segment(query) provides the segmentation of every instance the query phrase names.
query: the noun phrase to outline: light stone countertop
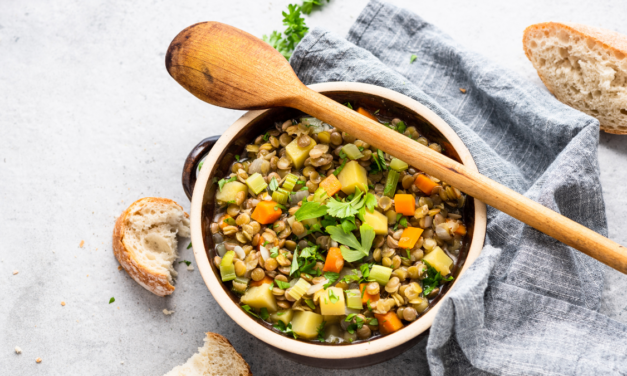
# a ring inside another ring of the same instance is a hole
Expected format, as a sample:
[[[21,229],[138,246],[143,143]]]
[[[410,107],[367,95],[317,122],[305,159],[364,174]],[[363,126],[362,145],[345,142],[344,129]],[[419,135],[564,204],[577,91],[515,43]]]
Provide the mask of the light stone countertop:
[[[225,335],[249,363],[255,375],[317,375],[325,371],[300,365],[281,358],[234,323],[214,301],[199,274],[180,263],[176,293],[167,298],[159,298],[140,287],[121,270],[111,251],[111,235],[115,218],[133,201],[146,195],[172,198],[190,209],[180,183],[182,163],[193,146],[204,137],[220,134],[243,113],[210,106],[192,97],[166,74],[163,55],[173,37],[182,29],[199,21],[216,20],[238,27],[258,36],[281,28],[281,12],[290,1],[215,1],[98,0],[16,1],[0,1],[0,240],[0,374],[10,375],[161,375],[190,357],[201,344],[206,330]],[[448,1],[390,0],[397,5],[411,9],[470,48],[488,56],[541,86],[540,80],[522,52],[521,39],[524,27],[536,22],[558,20],[585,23],[627,33],[624,17],[627,5],[624,1],[516,1]],[[622,167],[627,158],[627,137],[602,134],[599,151],[610,238],[627,245],[627,169]],[[412,375],[428,373],[423,343],[392,360],[366,369],[332,372],[337,375]],[[328,7],[306,19],[310,27],[319,26],[344,36],[366,2],[358,0],[332,0]],[[603,311],[618,320],[627,321],[625,292],[627,279],[616,272],[607,273]],[[181,245],[181,259],[194,260],[185,240]],[[162,313],[164,307],[176,312],[168,317]],[[22,349],[20,356],[14,352],[15,345]]]

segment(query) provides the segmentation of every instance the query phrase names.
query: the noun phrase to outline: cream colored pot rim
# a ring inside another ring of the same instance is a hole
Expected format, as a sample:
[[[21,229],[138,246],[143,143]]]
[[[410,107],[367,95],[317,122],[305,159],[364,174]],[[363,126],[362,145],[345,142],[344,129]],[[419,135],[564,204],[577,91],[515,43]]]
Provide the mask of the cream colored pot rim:
[[[240,308],[226,293],[210,264],[202,235],[202,222],[201,218],[204,192],[210,177],[211,166],[215,164],[222,151],[226,148],[236,134],[249,123],[267,110],[248,111],[232,125],[227,130],[218,140],[206,158],[195,185],[191,205],[191,229],[193,248],[198,268],[213,297],[229,316],[250,334],[275,347],[285,351],[305,356],[324,359],[340,359],[362,357],[382,352],[403,344],[421,334],[430,327],[445,297],[438,302],[433,308],[418,320],[395,333],[371,341],[342,346],[324,345],[299,341],[276,333],[258,323]],[[308,87],[320,92],[342,92],[351,91],[379,96],[402,105],[418,113],[442,133],[455,149],[466,167],[476,170],[476,166],[470,153],[456,133],[435,113],[420,103],[404,95],[388,89],[368,84],[344,82],[331,82],[311,85]],[[486,206],[475,199],[475,224],[473,238],[466,261],[460,273],[463,274],[478,256],[483,246],[486,228]]]

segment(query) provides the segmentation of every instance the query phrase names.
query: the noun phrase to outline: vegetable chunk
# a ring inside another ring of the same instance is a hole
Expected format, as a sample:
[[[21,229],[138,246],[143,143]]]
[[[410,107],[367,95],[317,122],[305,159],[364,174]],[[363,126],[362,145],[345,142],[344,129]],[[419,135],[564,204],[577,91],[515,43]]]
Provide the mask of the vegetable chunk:
[[[331,174],[321,182],[319,186],[321,188],[325,191],[330,198],[340,191],[341,187],[342,187],[341,184],[335,175]]]
[[[344,260],[339,247],[331,247],[328,251],[323,271],[327,271],[331,272],[340,273],[344,265]]]
[[[300,147],[298,144],[298,138],[296,138],[286,146],[286,154],[289,160],[291,160],[295,168],[299,169],[303,166],[305,161],[308,157],[310,152],[314,147],[317,143],[311,138],[310,143],[307,147]]]
[[[395,312],[389,312],[385,314],[375,314],[375,318],[378,320],[379,325],[379,329],[382,334],[389,334],[394,332],[404,327],[402,323]]]
[[[236,200],[236,197],[239,192],[244,192],[246,198],[248,194],[248,190],[246,185],[242,183],[237,181],[233,181],[225,184],[222,189],[216,192],[216,200],[224,203]]]
[[[406,216],[413,216],[415,212],[415,208],[416,204],[414,196],[410,194],[395,194],[394,199],[395,211]]]
[[[364,219],[365,223],[369,224],[374,230],[376,235],[388,235],[388,220],[387,216],[376,210],[370,212],[366,209],[364,215]]]
[[[419,174],[415,180],[415,185],[424,193],[431,196],[432,190],[438,185],[430,179],[425,175],[421,174]]]
[[[367,173],[365,168],[360,165],[357,161],[349,161],[344,167],[337,177],[341,185],[341,190],[347,194],[351,194],[355,192],[355,188],[358,187],[361,192],[368,192]]]
[[[243,296],[242,295],[241,302],[254,308],[258,310],[262,308],[266,308],[270,313],[278,311],[278,307],[274,296],[269,288],[269,284],[262,284],[264,285],[249,288]]]
[[[255,208],[251,216],[251,218],[262,224],[269,224],[274,222],[281,216],[282,212],[279,206],[279,204],[273,201],[260,201]]]
[[[323,316],[319,314],[313,312],[305,311],[300,311],[293,314],[292,323],[292,330],[300,337],[307,339],[312,339],[317,337],[318,331],[318,326],[319,328],[323,321]]]
[[[439,247],[435,247],[433,251],[424,256],[423,261],[427,262],[434,268],[444,276],[450,274],[450,268],[453,264],[453,260]]]
[[[344,293],[343,289],[336,287],[330,287],[322,293],[320,297],[320,307],[322,315],[345,315],[346,313]]]

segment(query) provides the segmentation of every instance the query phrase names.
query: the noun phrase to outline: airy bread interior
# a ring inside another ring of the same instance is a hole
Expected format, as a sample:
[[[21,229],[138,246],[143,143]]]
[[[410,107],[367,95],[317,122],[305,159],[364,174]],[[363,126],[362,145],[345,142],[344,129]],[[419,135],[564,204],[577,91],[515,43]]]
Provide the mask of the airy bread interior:
[[[245,361],[225,338],[215,333],[207,333],[204,346],[198,349],[198,353],[194,354],[185,364],[176,367],[163,376],[245,376],[252,375],[248,365]]]
[[[620,49],[612,48],[594,38],[557,23],[549,23],[539,27],[530,27],[525,31],[524,44],[525,51],[547,87],[560,101],[592,116],[597,118],[605,131],[616,133],[627,133],[627,56]],[[609,34],[614,38],[616,33]]]
[[[127,225],[124,237],[124,245],[134,253],[137,260],[143,267],[156,274],[164,274],[168,276],[170,283],[177,274],[172,264],[178,256],[177,251],[177,235],[184,237],[190,237],[190,222],[185,213],[178,205],[160,202],[147,202],[134,207],[127,218]]]

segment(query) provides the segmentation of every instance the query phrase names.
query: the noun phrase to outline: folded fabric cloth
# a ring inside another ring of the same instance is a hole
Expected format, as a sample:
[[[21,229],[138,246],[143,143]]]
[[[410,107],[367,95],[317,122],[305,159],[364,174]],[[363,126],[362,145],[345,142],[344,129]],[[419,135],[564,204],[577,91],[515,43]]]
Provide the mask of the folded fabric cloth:
[[[304,84],[333,81],[363,82],[389,88],[413,98],[437,113],[457,132],[472,154],[481,173],[606,236],[607,229],[597,156],[599,129],[598,121],[559,102],[545,90],[523,80],[516,74],[461,46],[445,34],[413,13],[379,1],[372,0],[349,31],[348,41],[322,30],[312,30],[298,46],[290,62]],[[514,375],[627,374],[627,331],[625,326],[599,313],[604,265],[492,208],[488,208],[488,228],[485,246],[480,256],[447,296],[431,329],[427,347],[429,366],[433,374],[477,374],[490,373]],[[418,58],[410,64],[411,54]]]

